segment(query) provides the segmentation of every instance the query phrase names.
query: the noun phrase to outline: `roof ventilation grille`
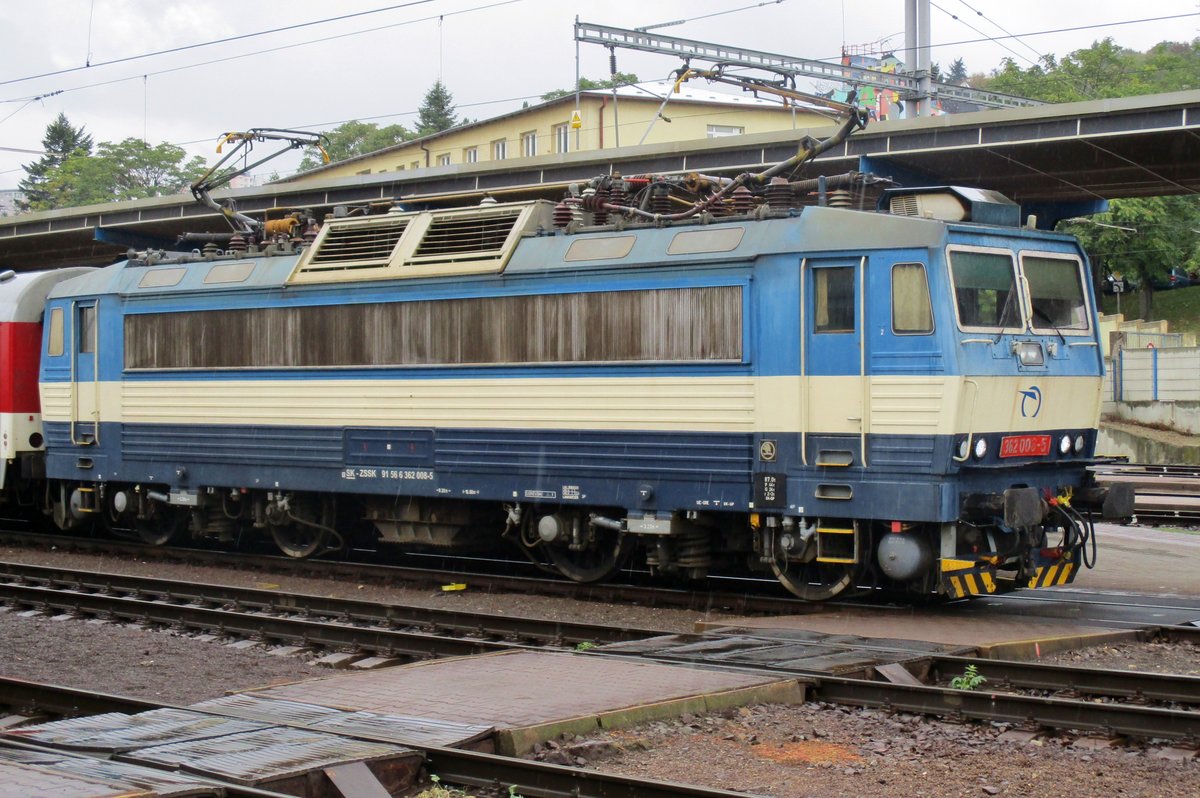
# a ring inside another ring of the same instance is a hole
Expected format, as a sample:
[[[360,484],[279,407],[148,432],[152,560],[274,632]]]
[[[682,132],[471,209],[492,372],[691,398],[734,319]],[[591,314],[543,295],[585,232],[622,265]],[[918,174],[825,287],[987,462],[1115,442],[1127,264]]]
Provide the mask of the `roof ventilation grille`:
[[[321,272],[373,268],[386,265],[391,257],[409,222],[409,218],[398,218],[390,217],[385,220],[370,219],[368,224],[336,224],[328,225],[322,240],[317,243],[304,271],[309,272]]]
[[[474,213],[458,213],[433,216],[429,226],[412,256],[412,260],[426,263],[492,259],[501,254],[521,215],[523,208],[485,207],[477,208]]]

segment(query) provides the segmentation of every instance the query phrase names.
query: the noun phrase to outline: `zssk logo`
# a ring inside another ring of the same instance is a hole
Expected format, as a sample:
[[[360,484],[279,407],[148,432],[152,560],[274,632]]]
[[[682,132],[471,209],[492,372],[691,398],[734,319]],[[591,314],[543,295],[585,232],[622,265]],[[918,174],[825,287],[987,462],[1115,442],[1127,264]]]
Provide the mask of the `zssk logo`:
[[[1036,385],[1032,385],[1026,390],[1020,390],[1021,397],[1021,416],[1027,418],[1036,418],[1041,410],[1042,404],[1042,392]]]

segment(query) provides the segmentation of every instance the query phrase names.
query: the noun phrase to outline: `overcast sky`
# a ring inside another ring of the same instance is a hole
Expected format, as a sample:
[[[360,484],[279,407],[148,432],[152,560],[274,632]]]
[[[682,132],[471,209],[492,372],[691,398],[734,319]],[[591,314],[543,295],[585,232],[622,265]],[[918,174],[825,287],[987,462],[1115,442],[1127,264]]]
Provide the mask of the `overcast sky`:
[[[220,133],[256,127],[327,129],[351,118],[412,127],[423,95],[439,76],[452,94],[460,116],[480,119],[510,111],[548,91],[572,86],[576,70],[573,20],[630,28],[686,19],[684,23],[654,30],[661,34],[809,58],[837,59],[843,45],[878,44],[903,49],[904,1],[895,0],[339,0],[0,0],[0,189],[15,187],[36,155],[8,149],[38,150],[46,125],[61,112],[100,141],[142,136],[153,144],[168,141],[211,160]],[[945,67],[961,56],[970,72],[987,72],[1008,55],[1027,67],[1038,52],[1063,56],[1109,35],[1120,45],[1141,51],[1163,40],[1189,41],[1200,34],[1200,7],[1195,0],[1144,0],[1134,3],[1105,0],[934,0],[931,18],[934,61]],[[666,76],[681,63],[670,57],[617,50],[618,68],[647,80]],[[581,74],[596,79],[608,76],[608,50],[594,45],[580,46]],[[262,35],[251,34],[379,9],[374,13]],[[1094,26],[1173,15],[1188,17],[1099,27]],[[262,167],[290,172],[297,158]],[[132,57],[177,48],[187,49],[143,58]],[[232,37],[244,38],[212,45],[204,43]]]

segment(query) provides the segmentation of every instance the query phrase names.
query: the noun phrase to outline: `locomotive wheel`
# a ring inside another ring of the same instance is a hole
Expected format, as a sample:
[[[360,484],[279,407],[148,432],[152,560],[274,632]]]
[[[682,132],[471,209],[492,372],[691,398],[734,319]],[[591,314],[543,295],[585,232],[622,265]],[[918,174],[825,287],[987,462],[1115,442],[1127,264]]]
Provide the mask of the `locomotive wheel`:
[[[626,550],[624,535],[617,535],[615,541],[606,536],[601,545],[580,551],[574,551],[562,546],[546,546],[546,554],[558,572],[575,582],[588,583],[602,580],[614,573],[620,566]]]
[[[293,524],[269,524],[272,538],[282,553],[290,557],[301,559],[309,557],[324,550],[329,536],[326,530],[307,525],[291,523]]]
[[[776,562],[771,562],[772,569],[780,582],[788,591],[802,600],[814,602],[828,600],[853,587],[857,564],[806,563],[793,563],[791,568],[782,567]]]
[[[149,518],[133,520],[133,530],[140,541],[151,546],[164,546],[182,536],[188,528],[190,520],[189,511],[166,507],[155,503],[155,510]]]

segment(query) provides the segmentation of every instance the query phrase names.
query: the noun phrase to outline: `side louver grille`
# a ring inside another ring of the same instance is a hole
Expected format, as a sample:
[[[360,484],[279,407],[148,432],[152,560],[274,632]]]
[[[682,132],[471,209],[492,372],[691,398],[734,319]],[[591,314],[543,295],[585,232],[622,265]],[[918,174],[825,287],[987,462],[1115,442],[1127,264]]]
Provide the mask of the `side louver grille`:
[[[920,209],[917,197],[912,195],[901,195],[892,197],[890,201],[890,213],[894,215],[911,216],[920,216]]]

